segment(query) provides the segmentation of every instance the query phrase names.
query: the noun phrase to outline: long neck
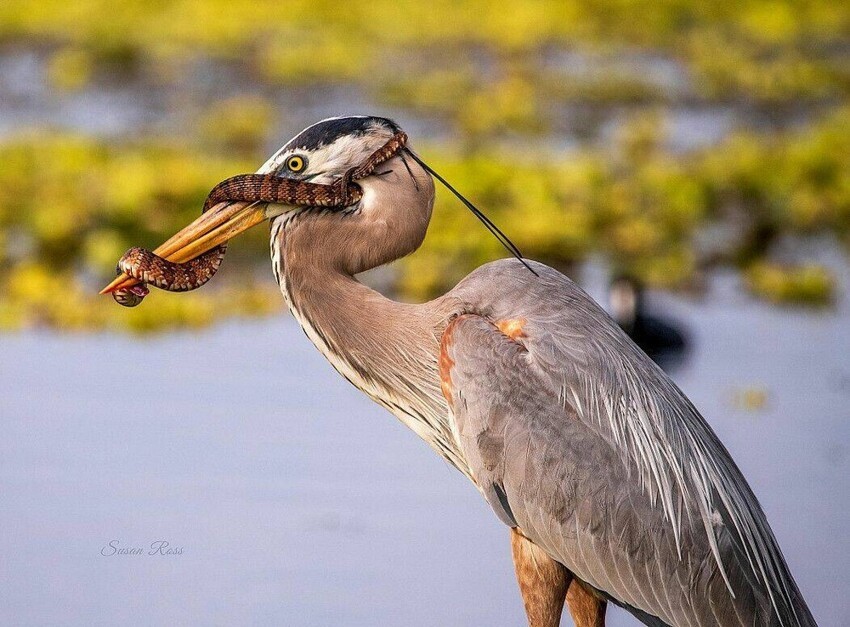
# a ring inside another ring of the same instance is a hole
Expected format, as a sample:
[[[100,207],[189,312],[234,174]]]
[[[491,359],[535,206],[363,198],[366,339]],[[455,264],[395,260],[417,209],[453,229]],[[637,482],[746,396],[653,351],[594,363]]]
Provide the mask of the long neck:
[[[312,257],[308,249],[303,249],[296,234],[289,235],[280,224],[272,224],[272,252],[275,275],[290,310],[309,338],[336,369],[346,379],[396,416],[462,472],[469,474],[449,424],[448,408],[440,389],[438,367],[440,337],[457,304],[445,298],[418,305],[395,302],[359,282],[352,276]]]

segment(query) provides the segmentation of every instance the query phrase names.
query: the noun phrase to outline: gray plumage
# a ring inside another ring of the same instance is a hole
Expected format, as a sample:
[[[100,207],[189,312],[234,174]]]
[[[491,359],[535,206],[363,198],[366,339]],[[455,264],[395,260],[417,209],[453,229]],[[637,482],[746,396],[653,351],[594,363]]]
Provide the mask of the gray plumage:
[[[289,307],[309,337],[342,375],[395,415],[475,483],[499,517],[604,596],[627,608],[647,624],[694,625],[815,625],[754,494],[711,428],[677,387],[578,286],[552,268],[532,262],[536,276],[514,259],[495,262],[477,269],[446,295],[422,305],[393,302],[358,282],[353,275],[413,252],[425,236],[435,194],[430,176],[403,153],[389,161],[378,175],[359,181],[365,193],[358,206],[344,212],[270,206],[273,268]],[[328,184],[384,143],[398,127],[383,118],[355,117],[317,123],[279,151],[260,171],[276,171],[292,153],[308,156],[310,181]],[[505,320],[520,320],[517,337],[508,337],[495,323]]]
[[[488,264],[465,279],[452,293],[475,305],[475,315],[456,322],[448,352],[453,362],[454,411],[463,451],[486,498],[505,517],[513,518],[526,535],[584,580],[622,604],[640,609],[672,625],[763,624],[813,624],[760,506],[731,457],[698,412],[675,385],[581,289],[560,273],[536,263],[537,279],[513,260]],[[514,341],[499,331],[490,320],[525,318],[524,336]]]

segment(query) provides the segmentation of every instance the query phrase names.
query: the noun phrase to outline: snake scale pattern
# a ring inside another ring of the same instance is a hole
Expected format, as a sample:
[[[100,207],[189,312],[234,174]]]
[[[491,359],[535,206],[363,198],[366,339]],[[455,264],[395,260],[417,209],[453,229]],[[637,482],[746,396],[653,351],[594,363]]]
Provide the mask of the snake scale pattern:
[[[407,134],[399,132],[357,167],[349,170],[332,185],[324,185],[280,177],[273,174],[244,174],[225,179],[212,189],[205,201],[202,214],[221,202],[275,203],[310,207],[346,208],[362,199],[362,189],[354,182],[372,174],[377,166],[391,158],[406,146]],[[148,284],[163,290],[177,292],[193,290],[207,283],[217,272],[223,260],[227,247],[226,242],[184,263],[176,263],[160,257],[150,250],[138,247],[130,248],[118,262],[117,273],[124,273],[140,282],[135,286],[114,290],[113,297],[119,304],[130,307],[140,304],[148,292]]]

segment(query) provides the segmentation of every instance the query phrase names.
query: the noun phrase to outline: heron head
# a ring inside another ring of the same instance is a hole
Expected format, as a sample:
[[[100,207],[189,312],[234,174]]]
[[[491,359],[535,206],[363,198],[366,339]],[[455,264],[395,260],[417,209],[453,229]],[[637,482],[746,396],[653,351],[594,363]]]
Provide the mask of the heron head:
[[[434,196],[433,181],[407,145],[394,143],[395,150],[383,155],[377,166],[356,179],[362,193],[347,206],[305,206],[302,201],[292,205],[268,202],[220,202],[155,250],[155,254],[180,263],[188,261],[226,242],[238,234],[266,220],[272,220],[272,249],[275,260],[281,263],[285,251],[301,258],[295,263],[327,263],[343,271],[355,274],[391,261],[415,250],[423,240],[432,211]],[[360,167],[375,152],[394,144],[390,141],[402,129],[390,119],[371,116],[350,116],[327,119],[308,127],[287,143],[258,170],[260,174],[320,185],[332,185],[351,170]],[[121,287],[127,276],[121,275],[101,292],[106,293]]]
[[[322,184],[331,184],[349,169],[358,165],[372,153],[383,145],[401,129],[394,121],[385,118],[370,116],[346,116],[326,119],[309,126],[291,139],[272,156],[257,172]]]
[[[406,151],[408,146],[382,164],[370,175],[356,181],[363,191],[362,198],[350,207],[327,209],[270,204],[266,211],[274,226],[272,246],[273,254],[282,254],[283,239],[290,256],[310,257],[305,263],[326,262],[352,274],[376,267],[410,253],[420,245],[424,237],[433,207],[434,189],[432,179]],[[352,168],[357,167],[402,129],[394,122],[386,118],[371,116],[348,116],[323,120],[305,129],[288,142],[259,169],[260,173],[321,184],[332,184]]]

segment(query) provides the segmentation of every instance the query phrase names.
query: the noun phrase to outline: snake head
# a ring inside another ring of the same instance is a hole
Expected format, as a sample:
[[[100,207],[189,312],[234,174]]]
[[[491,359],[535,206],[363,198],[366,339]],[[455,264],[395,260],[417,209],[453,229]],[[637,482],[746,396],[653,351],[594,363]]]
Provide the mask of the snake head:
[[[144,298],[149,294],[149,290],[143,282],[129,287],[116,290],[112,294],[115,301],[119,304],[126,307],[134,307],[140,304]]]

